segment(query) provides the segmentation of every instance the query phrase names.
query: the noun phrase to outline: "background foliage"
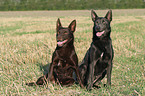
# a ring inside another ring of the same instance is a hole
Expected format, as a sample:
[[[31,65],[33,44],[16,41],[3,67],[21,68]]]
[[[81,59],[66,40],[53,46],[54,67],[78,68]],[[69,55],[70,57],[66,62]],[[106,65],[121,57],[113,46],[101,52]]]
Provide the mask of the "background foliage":
[[[145,0],[0,0],[0,11],[4,11],[21,10],[70,10],[74,9],[72,10],[89,9],[118,9],[135,8],[145,8]]]

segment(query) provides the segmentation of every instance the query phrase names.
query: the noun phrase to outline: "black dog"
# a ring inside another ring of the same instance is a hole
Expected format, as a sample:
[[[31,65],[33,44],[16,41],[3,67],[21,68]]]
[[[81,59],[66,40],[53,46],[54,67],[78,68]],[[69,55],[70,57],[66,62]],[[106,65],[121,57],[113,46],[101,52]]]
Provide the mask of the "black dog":
[[[78,58],[75,51],[74,44],[74,36],[73,34],[75,30],[76,26],[76,20],[73,20],[68,27],[69,28],[62,27],[60,20],[59,18],[57,21],[57,26],[56,30],[57,32],[56,36],[57,42],[57,46],[53,54],[52,59],[52,63],[50,65],[48,74],[45,75],[39,78],[36,83],[32,82],[33,83],[28,83],[26,84],[30,86],[37,85],[42,85],[46,83],[48,82],[46,81],[50,81],[54,83],[58,83],[59,85],[63,85],[67,86],[71,85],[76,81],[73,78],[73,72],[75,72],[79,80],[79,84],[83,87],[83,85],[82,81],[80,77],[78,65]]]
[[[113,52],[112,42],[110,36],[111,30],[110,23],[112,20],[112,13],[111,9],[110,12],[109,10],[105,17],[98,17],[96,13],[92,10],[91,13],[92,21],[94,22],[93,33],[93,40],[80,66],[79,67],[80,72],[84,83],[84,86],[87,86],[87,90],[93,89],[92,88],[92,86],[97,82],[103,79],[107,73],[107,84],[111,85],[111,74],[112,68]]]

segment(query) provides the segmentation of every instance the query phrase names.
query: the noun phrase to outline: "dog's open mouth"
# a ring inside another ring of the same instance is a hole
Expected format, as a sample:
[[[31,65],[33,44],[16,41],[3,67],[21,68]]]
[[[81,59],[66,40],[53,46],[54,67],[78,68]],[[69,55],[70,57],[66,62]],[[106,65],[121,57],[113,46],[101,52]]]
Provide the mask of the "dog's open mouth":
[[[97,32],[96,35],[97,36],[99,37],[103,35],[101,34],[104,34],[105,31],[101,31],[103,32]]]
[[[63,40],[65,41],[61,41],[57,42],[57,44],[60,48],[61,47],[69,40]]]

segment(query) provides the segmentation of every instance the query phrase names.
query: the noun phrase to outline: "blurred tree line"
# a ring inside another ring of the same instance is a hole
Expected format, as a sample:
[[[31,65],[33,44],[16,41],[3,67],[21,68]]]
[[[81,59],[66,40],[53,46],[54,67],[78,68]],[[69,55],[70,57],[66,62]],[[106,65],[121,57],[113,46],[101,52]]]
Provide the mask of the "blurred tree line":
[[[0,0],[0,11],[4,11],[21,10],[70,10],[74,9],[72,10],[90,9],[118,9],[135,8],[145,8],[145,0]]]

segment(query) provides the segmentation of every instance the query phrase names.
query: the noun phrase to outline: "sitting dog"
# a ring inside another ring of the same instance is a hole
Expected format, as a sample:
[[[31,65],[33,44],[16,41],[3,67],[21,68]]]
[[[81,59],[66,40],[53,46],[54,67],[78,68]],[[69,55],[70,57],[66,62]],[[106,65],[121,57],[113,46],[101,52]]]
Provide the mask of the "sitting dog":
[[[112,10],[108,11],[105,17],[98,17],[96,13],[92,9],[91,13],[92,21],[94,22],[93,31],[93,37],[92,42],[90,46],[90,47],[86,53],[85,57],[84,58],[79,67],[80,73],[85,86],[87,87],[87,90],[93,89],[92,88],[96,82],[98,82],[104,78],[107,73],[107,84],[111,85],[111,74],[112,68],[113,52],[112,42],[110,37],[111,31],[110,22],[111,24],[112,18]]]
[[[49,71],[47,74],[39,78],[36,83],[32,82],[33,83],[27,83],[26,85],[30,86],[37,85],[42,85],[50,81],[54,83],[56,83],[63,86],[68,86],[72,85],[75,81],[73,78],[73,72],[75,72],[79,81],[80,86],[83,87],[83,84],[81,79],[80,76],[78,65],[78,58],[75,51],[74,44],[74,36],[73,34],[75,30],[76,26],[76,20],[73,20],[67,28],[66,27],[62,27],[61,23],[59,18],[58,18],[56,27],[57,26],[56,30],[57,32],[56,36],[57,42],[57,46],[53,54],[52,59],[52,63],[50,64]]]

